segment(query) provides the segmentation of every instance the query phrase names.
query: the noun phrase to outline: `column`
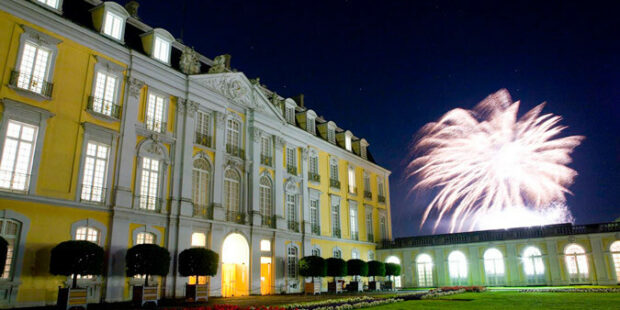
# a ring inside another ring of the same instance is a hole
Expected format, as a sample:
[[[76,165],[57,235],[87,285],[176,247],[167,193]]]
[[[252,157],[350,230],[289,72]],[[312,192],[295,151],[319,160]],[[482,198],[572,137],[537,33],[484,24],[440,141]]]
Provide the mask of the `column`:
[[[222,295],[222,271],[221,254],[222,244],[224,240],[225,234],[223,227],[219,225],[212,224],[211,226],[208,243],[208,248],[220,254],[220,260],[216,275],[210,277],[209,282],[209,296],[217,297]]]
[[[568,284],[568,281],[563,280],[561,274],[560,265],[561,261],[557,251],[557,244],[556,240],[547,240],[547,253],[548,251],[547,259],[549,270],[551,285],[561,285]]]
[[[516,244],[514,243],[507,243],[506,246],[506,256],[505,261],[507,273],[506,278],[506,285],[513,286],[521,285],[522,283],[520,279],[519,266],[521,265],[520,260],[517,253]]]
[[[252,165],[250,175],[250,192],[251,200],[250,209],[251,207],[250,218],[254,226],[259,226],[262,224],[262,220],[260,212],[259,190],[260,174],[260,142],[263,134],[261,130],[255,127],[252,127],[250,132],[252,137],[250,140],[250,153]]]
[[[115,213],[110,226],[110,247],[108,255],[108,264],[105,301],[108,302],[117,302],[124,301],[124,292],[126,283],[125,262],[125,257],[127,250],[127,246],[129,242],[129,220]]]
[[[115,191],[115,207],[131,208],[133,199],[131,188],[132,177],[134,172],[133,166],[136,155],[136,143],[137,139],[135,127],[138,119],[138,112],[140,104],[140,97],[141,91],[145,83],[142,81],[129,77],[127,80],[127,94],[123,107],[124,107],[121,131],[119,157],[118,156],[119,163],[117,167],[117,173]]]
[[[478,247],[474,246],[472,246],[468,248],[469,252],[469,265],[471,266],[470,277],[470,284],[473,285],[482,285],[483,283],[481,275],[480,263],[480,259],[478,249]]]
[[[302,159],[301,164],[301,203],[300,205],[302,209],[302,215],[303,221],[300,221],[301,225],[303,225],[301,229],[304,234],[310,235],[311,233],[310,213],[308,185],[308,156],[309,150],[306,148],[301,148],[301,155]],[[308,248],[310,246],[308,240]]]
[[[436,280],[434,281],[436,286],[444,286],[449,285],[446,272],[447,268],[447,263],[444,256],[443,248],[436,248],[435,251],[434,266],[436,273]]]
[[[275,204],[276,228],[281,229],[286,229],[286,223],[283,212],[283,198],[284,194],[283,173],[283,149],[285,142],[283,138],[276,136],[275,139],[275,154],[274,158],[275,172],[275,186],[274,184],[275,192],[275,196],[274,200]]]
[[[261,236],[257,234],[252,234],[252,240],[250,240],[250,291],[250,295],[261,295],[261,255],[260,244]]]
[[[402,281],[402,286],[405,287],[412,287],[416,284],[415,283],[413,276],[413,269],[412,271],[413,266],[412,251],[409,249],[404,249],[402,254],[402,258],[403,258],[401,267],[403,276]]]
[[[606,271],[609,270],[614,271],[614,267],[612,265],[610,269],[606,268],[604,254],[605,256],[606,251],[603,246],[601,236],[593,236],[589,236],[591,247],[592,253],[590,257],[592,262],[588,266],[594,266],[595,275],[592,275],[592,269],[589,276],[595,282],[592,284],[606,285],[610,285],[615,284],[614,278]]]
[[[223,190],[223,174],[225,162],[224,160],[225,154],[225,143],[226,121],[226,114],[221,112],[214,112],[216,121],[215,138],[215,146],[216,150],[215,155],[214,173],[213,186],[213,219],[222,221],[225,220],[225,211],[222,204]]]
[[[172,209],[172,214],[180,214],[184,216],[193,216],[192,191],[193,147],[194,143],[193,138],[195,134],[195,116],[197,108],[197,103],[192,101],[187,100],[183,102],[179,101],[177,107],[178,114],[177,121],[177,137],[183,140],[175,142],[175,149],[177,153],[176,157],[180,159],[175,161],[174,172],[173,188],[179,188],[179,192],[173,193],[173,200],[179,199],[179,210]]]

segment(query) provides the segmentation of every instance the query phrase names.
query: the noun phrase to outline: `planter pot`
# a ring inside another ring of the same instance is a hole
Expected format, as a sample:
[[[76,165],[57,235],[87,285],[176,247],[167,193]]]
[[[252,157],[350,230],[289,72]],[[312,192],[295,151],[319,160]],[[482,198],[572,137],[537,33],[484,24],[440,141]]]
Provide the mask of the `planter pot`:
[[[133,296],[132,300],[134,304],[139,306],[143,306],[147,303],[153,303],[157,305],[159,297],[158,285],[154,286],[147,286],[149,287],[141,286],[133,286]]]
[[[347,288],[349,292],[363,292],[364,285],[362,281],[352,281],[348,284]]]
[[[193,302],[204,301],[204,302],[208,301],[208,286],[206,285],[193,285],[187,284],[186,287],[186,299]]]
[[[369,284],[369,290],[372,291],[377,291],[381,290],[381,285],[379,281],[370,281]]]
[[[87,309],[87,290],[82,288],[74,288],[76,289],[68,288],[59,288],[57,303],[58,307],[65,309],[76,308],[80,308]]]
[[[321,280],[317,281],[306,282],[304,286],[304,292],[307,294],[314,294],[312,295],[320,294],[321,292]]]
[[[344,281],[340,280],[337,281],[328,283],[328,291],[332,293],[342,293],[343,291],[343,287]]]

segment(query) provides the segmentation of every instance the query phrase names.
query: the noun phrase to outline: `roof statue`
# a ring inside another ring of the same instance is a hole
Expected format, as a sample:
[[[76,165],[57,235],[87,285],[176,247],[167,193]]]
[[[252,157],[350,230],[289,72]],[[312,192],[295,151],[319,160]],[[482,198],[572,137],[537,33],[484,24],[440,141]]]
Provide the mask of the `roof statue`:
[[[199,57],[197,52],[192,48],[185,46],[179,62],[181,71],[186,74],[191,75],[200,73],[200,67],[201,65],[199,61]]]
[[[230,65],[230,60],[231,56],[227,54],[223,54],[223,55],[216,56],[213,61],[213,66],[209,69],[208,73],[221,73],[226,72]]]

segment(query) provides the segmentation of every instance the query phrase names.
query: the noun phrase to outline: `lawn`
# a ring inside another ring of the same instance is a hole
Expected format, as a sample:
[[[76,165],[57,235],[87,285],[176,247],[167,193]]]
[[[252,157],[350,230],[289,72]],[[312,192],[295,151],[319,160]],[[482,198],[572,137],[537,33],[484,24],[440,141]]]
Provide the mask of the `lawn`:
[[[620,309],[620,293],[526,293],[503,291],[492,291],[481,293],[468,293],[458,294],[436,299],[424,300],[418,300],[396,303],[377,307],[365,308],[369,310],[391,310],[424,309],[490,309],[494,310],[509,309],[526,309],[530,310],[539,309],[549,310],[558,309]]]

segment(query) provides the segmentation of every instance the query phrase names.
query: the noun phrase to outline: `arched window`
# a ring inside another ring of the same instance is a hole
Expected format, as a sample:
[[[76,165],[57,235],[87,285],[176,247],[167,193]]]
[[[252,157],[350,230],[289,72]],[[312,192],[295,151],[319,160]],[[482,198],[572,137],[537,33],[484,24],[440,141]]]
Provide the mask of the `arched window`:
[[[342,253],[340,249],[336,248],[334,248],[333,251],[333,257],[336,258],[342,258]]]
[[[360,254],[358,250],[357,249],[353,249],[351,253],[351,259],[360,259]]]
[[[5,266],[1,278],[4,279],[10,279],[13,275],[13,271],[15,270],[16,256],[16,249],[19,243],[19,237],[21,229],[21,224],[17,221],[6,219],[0,219],[0,235],[8,242],[7,251]]]
[[[289,246],[288,249],[287,259],[288,273],[288,277],[291,278],[296,278],[298,277],[297,273],[298,257],[297,252],[297,248],[294,246]]]
[[[588,264],[586,254],[584,248],[579,245],[575,244],[571,244],[566,247],[564,252],[565,256],[565,260],[571,283],[579,283],[586,282],[588,277],[589,270],[588,269]]]
[[[468,265],[467,260],[464,254],[460,251],[454,251],[449,254],[448,259],[449,269],[449,273],[452,284],[457,285],[463,285],[467,283]]]
[[[320,249],[316,247],[314,248],[313,248],[311,252],[312,254],[312,256],[321,256],[320,251]]]
[[[495,248],[491,248],[484,252],[484,262],[485,272],[487,280],[488,285],[498,286],[504,283],[505,268],[503,256],[499,250]]]
[[[226,209],[229,215],[237,215],[236,213],[240,212],[240,175],[234,170],[229,168],[225,171],[224,180],[224,201]]]
[[[616,281],[620,283],[620,241],[616,241],[611,244],[610,249],[611,254],[614,265],[616,277]]]
[[[433,274],[432,276],[433,262],[431,256],[427,254],[420,254],[416,260],[416,265],[418,284],[419,287],[433,287]]]
[[[210,189],[211,167],[208,161],[204,158],[194,159],[192,175],[193,187],[194,216],[200,216],[205,217],[207,216],[208,206],[210,202]]]
[[[525,249],[523,253],[523,262],[524,270],[528,283],[534,284],[538,284],[544,282],[544,271],[545,269],[544,264],[540,250],[538,248],[530,246]]]
[[[100,232],[96,229],[97,228],[81,226],[83,227],[78,227],[76,231],[74,236],[75,240],[82,240],[89,241],[94,243],[99,244]]]
[[[193,232],[191,238],[191,246],[196,247],[205,247],[206,245],[206,235],[203,233]]]
[[[272,208],[272,183],[270,179],[266,176],[261,176],[259,183],[259,205],[262,218],[262,222],[263,226],[273,227],[273,221],[272,217],[273,213]]]
[[[398,265],[402,264],[401,263],[400,259],[396,256],[390,256],[386,259],[386,263],[393,263]],[[399,275],[394,277],[394,283],[395,287],[400,288],[401,286],[401,276]]]
[[[137,234],[136,239],[136,244],[155,244],[155,235],[151,233],[147,232],[141,232]]]

